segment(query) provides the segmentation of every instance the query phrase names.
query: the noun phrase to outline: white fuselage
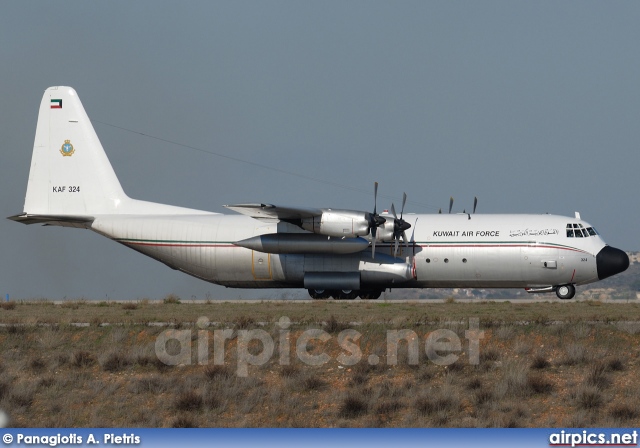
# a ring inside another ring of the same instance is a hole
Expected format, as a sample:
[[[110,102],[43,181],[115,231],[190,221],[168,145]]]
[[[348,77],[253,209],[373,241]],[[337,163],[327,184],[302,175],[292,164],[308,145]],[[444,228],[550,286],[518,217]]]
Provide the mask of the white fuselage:
[[[596,255],[606,245],[600,236],[567,237],[566,225],[580,224],[586,229],[592,226],[576,218],[550,215],[472,215],[464,214],[406,215],[405,219],[412,224],[413,232],[408,248],[400,244],[397,257],[393,257],[393,243],[377,243],[376,256],[372,260],[370,249],[351,254],[268,254],[236,246],[235,242],[258,235],[278,233],[307,233],[289,223],[260,221],[246,216],[212,214],[186,215],[146,215],[142,216],[122,215],[95,216],[91,229],[181,271],[212,283],[241,288],[289,287],[296,288],[304,287],[305,272],[340,272],[361,274],[362,287],[384,288],[389,287],[535,287],[570,283],[579,285],[597,281]]]

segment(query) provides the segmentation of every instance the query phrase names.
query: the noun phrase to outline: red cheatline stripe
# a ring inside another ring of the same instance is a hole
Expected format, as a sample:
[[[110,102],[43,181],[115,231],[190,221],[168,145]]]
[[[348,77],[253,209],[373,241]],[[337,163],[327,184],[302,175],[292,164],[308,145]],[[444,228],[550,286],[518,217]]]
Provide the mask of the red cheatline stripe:
[[[226,247],[230,248],[239,247],[229,244],[196,244],[198,243],[191,244],[169,243],[154,243],[140,242],[122,241],[118,241],[126,245],[152,246],[155,247]]]

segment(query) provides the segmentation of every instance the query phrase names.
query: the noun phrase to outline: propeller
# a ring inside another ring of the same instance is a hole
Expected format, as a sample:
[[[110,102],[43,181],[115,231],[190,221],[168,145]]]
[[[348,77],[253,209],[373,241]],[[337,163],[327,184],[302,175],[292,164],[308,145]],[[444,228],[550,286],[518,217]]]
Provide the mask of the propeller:
[[[374,208],[373,213],[368,214],[369,226],[371,234],[372,240],[372,258],[375,258],[375,246],[376,242],[377,228],[386,222],[386,219],[382,217],[377,214],[377,200],[378,182],[374,182]]]
[[[394,252],[394,258],[397,254],[399,242],[401,235],[406,247],[408,247],[408,242],[405,231],[412,227],[412,226],[403,219],[403,213],[406,202],[407,197],[406,193],[403,193],[403,199],[400,217],[399,220],[396,214],[395,208],[392,202],[391,209],[392,214],[394,217],[394,224],[393,237],[395,241]]]
[[[412,254],[410,257],[410,261],[412,268],[413,277],[417,279],[416,263],[416,259],[415,257],[416,253],[415,232],[417,226],[417,222],[418,218],[416,216],[416,220],[414,222],[414,226],[412,231],[411,240],[412,250]]]

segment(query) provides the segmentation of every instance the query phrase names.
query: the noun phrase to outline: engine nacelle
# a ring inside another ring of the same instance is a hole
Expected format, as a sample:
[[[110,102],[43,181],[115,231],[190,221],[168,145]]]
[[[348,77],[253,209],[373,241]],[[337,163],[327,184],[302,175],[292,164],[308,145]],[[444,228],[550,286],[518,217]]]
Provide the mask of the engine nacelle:
[[[388,219],[386,222],[377,228],[376,237],[376,242],[386,242],[393,241],[394,223],[393,219]]]
[[[301,227],[306,230],[318,234],[337,237],[344,237],[353,238],[368,235],[370,229],[369,224],[368,213],[349,210],[324,210],[320,217],[303,218]]]

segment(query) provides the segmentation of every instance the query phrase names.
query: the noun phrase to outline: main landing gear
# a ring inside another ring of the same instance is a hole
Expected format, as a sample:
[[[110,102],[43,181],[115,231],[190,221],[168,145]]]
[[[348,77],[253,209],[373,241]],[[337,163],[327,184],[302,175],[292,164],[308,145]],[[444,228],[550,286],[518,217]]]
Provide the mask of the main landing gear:
[[[565,285],[561,285],[556,287],[555,291],[558,298],[563,300],[567,300],[571,299],[575,296],[576,290],[574,285],[572,284],[569,284]]]
[[[382,292],[381,290],[329,290],[309,289],[308,291],[311,298],[318,300],[324,300],[332,297],[337,300],[353,300],[359,297],[364,300],[373,300],[377,299],[381,296]]]

